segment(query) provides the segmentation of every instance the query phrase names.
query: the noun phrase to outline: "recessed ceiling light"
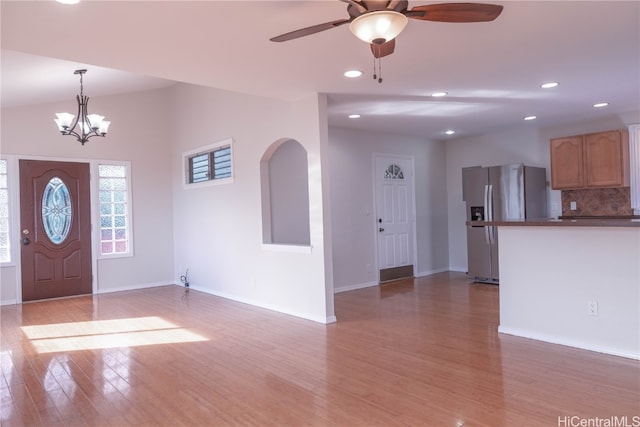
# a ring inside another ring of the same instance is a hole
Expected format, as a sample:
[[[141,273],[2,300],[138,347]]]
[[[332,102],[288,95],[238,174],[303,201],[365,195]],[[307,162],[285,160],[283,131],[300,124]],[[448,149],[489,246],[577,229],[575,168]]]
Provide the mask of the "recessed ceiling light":
[[[541,88],[547,89],[549,88],[553,88],[557,86],[558,86],[559,83],[557,82],[548,82],[543,84],[542,83]]]
[[[362,71],[358,70],[349,70],[344,73],[344,76],[350,78],[356,78],[361,76],[362,75]]]
[[[362,117],[358,114],[352,114],[347,117],[351,119],[356,119]]]
[[[450,135],[452,135],[456,133],[454,130],[447,130],[446,129],[445,134]]]
[[[535,120],[537,117],[535,115],[530,115],[532,116],[527,116],[522,119],[526,121]]]
[[[431,94],[432,97],[443,97],[447,95],[449,93],[445,92],[436,92]]]
[[[56,0],[58,3],[72,5],[70,4],[75,4],[79,3],[80,0]]]
[[[610,104],[607,102],[600,102],[602,103],[597,103],[592,106],[595,108],[599,108],[608,106]]]

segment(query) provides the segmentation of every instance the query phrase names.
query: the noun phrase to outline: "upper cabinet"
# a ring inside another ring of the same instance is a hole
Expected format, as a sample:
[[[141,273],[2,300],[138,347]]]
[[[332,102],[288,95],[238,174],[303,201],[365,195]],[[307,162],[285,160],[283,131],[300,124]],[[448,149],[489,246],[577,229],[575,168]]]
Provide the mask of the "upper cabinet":
[[[610,131],[552,139],[550,143],[551,157],[551,180],[553,189],[565,189],[619,187],[629,186],[629,155],[628,132],[624,130],[615,130]]]
[[[578,188],[584,186],[584,172],[583,159],[584,145],[582,136],[573,136],[554,139],[551,140],[551,176],[553,189],[561,189]]]

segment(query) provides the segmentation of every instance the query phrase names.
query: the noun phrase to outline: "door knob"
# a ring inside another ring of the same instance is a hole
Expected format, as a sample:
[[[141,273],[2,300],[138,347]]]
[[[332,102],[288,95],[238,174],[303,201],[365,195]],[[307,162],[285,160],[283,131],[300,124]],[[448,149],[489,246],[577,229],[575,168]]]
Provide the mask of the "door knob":
[[[380,227],[379,230],[379,232],[383,232],[384,230],[384,228]]]
[[[26,246],[26,245],[30,244],[30,239],[26,237],[25,236],[22,240],[22,244]]]

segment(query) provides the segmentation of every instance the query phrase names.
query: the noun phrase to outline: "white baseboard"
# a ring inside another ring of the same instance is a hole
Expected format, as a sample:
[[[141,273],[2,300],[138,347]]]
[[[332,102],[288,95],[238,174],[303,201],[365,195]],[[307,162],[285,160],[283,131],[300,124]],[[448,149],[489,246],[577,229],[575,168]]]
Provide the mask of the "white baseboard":
[[[451,270],[448,268],[438,268],[440,269],[427,270],[429,271],[422,272],[418,272],[416,275],[416,277],[422,277],[431,275],[446,272]]]
[[[449,266],[448,271],[456,272],[467,273],[467,267],[450,267]]]
[[[157,282],[151,283],[125,286],[121,287],[113,288],[98,289],[93,295],[102,294],[125,291],[135,290],[155,287],[166,286],[171,286],[176,284],[173,282]],[[9,305],[13,305],[21,303],[16,300],[18,299],[12,299],[10,300],[6,300],[0,301],[0,306]]]
[[[581,341],[572,340],[565,337],[560,337],[551,335],[541,334],[521,329],[498,326],[498,332],[501,333],[536,340],[554,344],[562,345],[596,352],[633,359],[640,360],[640,351],[637,353],[629,352],[625,350],[601,346],[594,344]]]
[[[360,283],[352,285],[343,286],[334,288],[334,294],[366,288],[371,287],[378,286],[379,282],[374,281],[372,282]],[[422,277],[431,275],[445,272],[450,271],[449,268],[441,268],[430,270],[423,272],[418,272],[415,277]]]
[[[336,323],[336,316],[331,316],[321,317],[308,313],[291,310],[285,307],[277,306],[273,304],[265,304],[261,302],[231,294],[221,292],[206,288],[190,286],[190,289],[238,302],[261,308],[296,317],[324,324]]]
[[[252,300],[225,293],[215,291],[210,289],[195,287],[191,286],[190,289],[221,297],[227,299],[270,310],[280,313],[289,315],[325,324],[335,323],[337,320],[335,315],[324,317],[320,317],[306,313],[299,312],[290,310],[286,308],[278,306],[265,304]],[[180,286],[173,282],[156,282],[152,283],[126,286],[114,288],[99,289],[94,295],[99,294],[105,294],[124,291],[136,290],[155,287],[168,286]],[[18,303],[15,299],[13,300],[5,300],[0,303],[2,305],[13,305]]]
[[[146,283],[139,285],[122,286],[115,288],[98,289],[93,295],[104,294],[108,294],[113,292],[134,291],[138,289],[155,288],[162,286],[172,286],[176,284],[172,282],[157,282],[155,283]],[[7,305],[13,305],[20,304],[17,299],[8,300],[0,301],[0,306]]]
[[[120,287],[108,288],[98,289],[94,294],[103,294],[117,292],[135,290],[143,289],[148,288],[166,286],[170,286],[175,285],[175,282],[157,282],[153,283],[150,283],[124,286]]]
[[[337,288],[334,288],[334,294],[344,292],[360,289],[371,287],[380,285],[379,284],[376,280],[376,282],[358,283],[360,284],[349,285]]]

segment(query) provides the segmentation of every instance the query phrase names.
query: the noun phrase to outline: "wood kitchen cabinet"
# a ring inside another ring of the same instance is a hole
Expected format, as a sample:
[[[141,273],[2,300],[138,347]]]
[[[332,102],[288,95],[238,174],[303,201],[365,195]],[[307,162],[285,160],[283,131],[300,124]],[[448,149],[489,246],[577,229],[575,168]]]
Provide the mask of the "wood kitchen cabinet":
[[[550,140],[551,160],[551,181],[553,189],[569,189],[615,187],[629,186],[629,166],[628,133],[625,129],[611,131],[557,138]]]

